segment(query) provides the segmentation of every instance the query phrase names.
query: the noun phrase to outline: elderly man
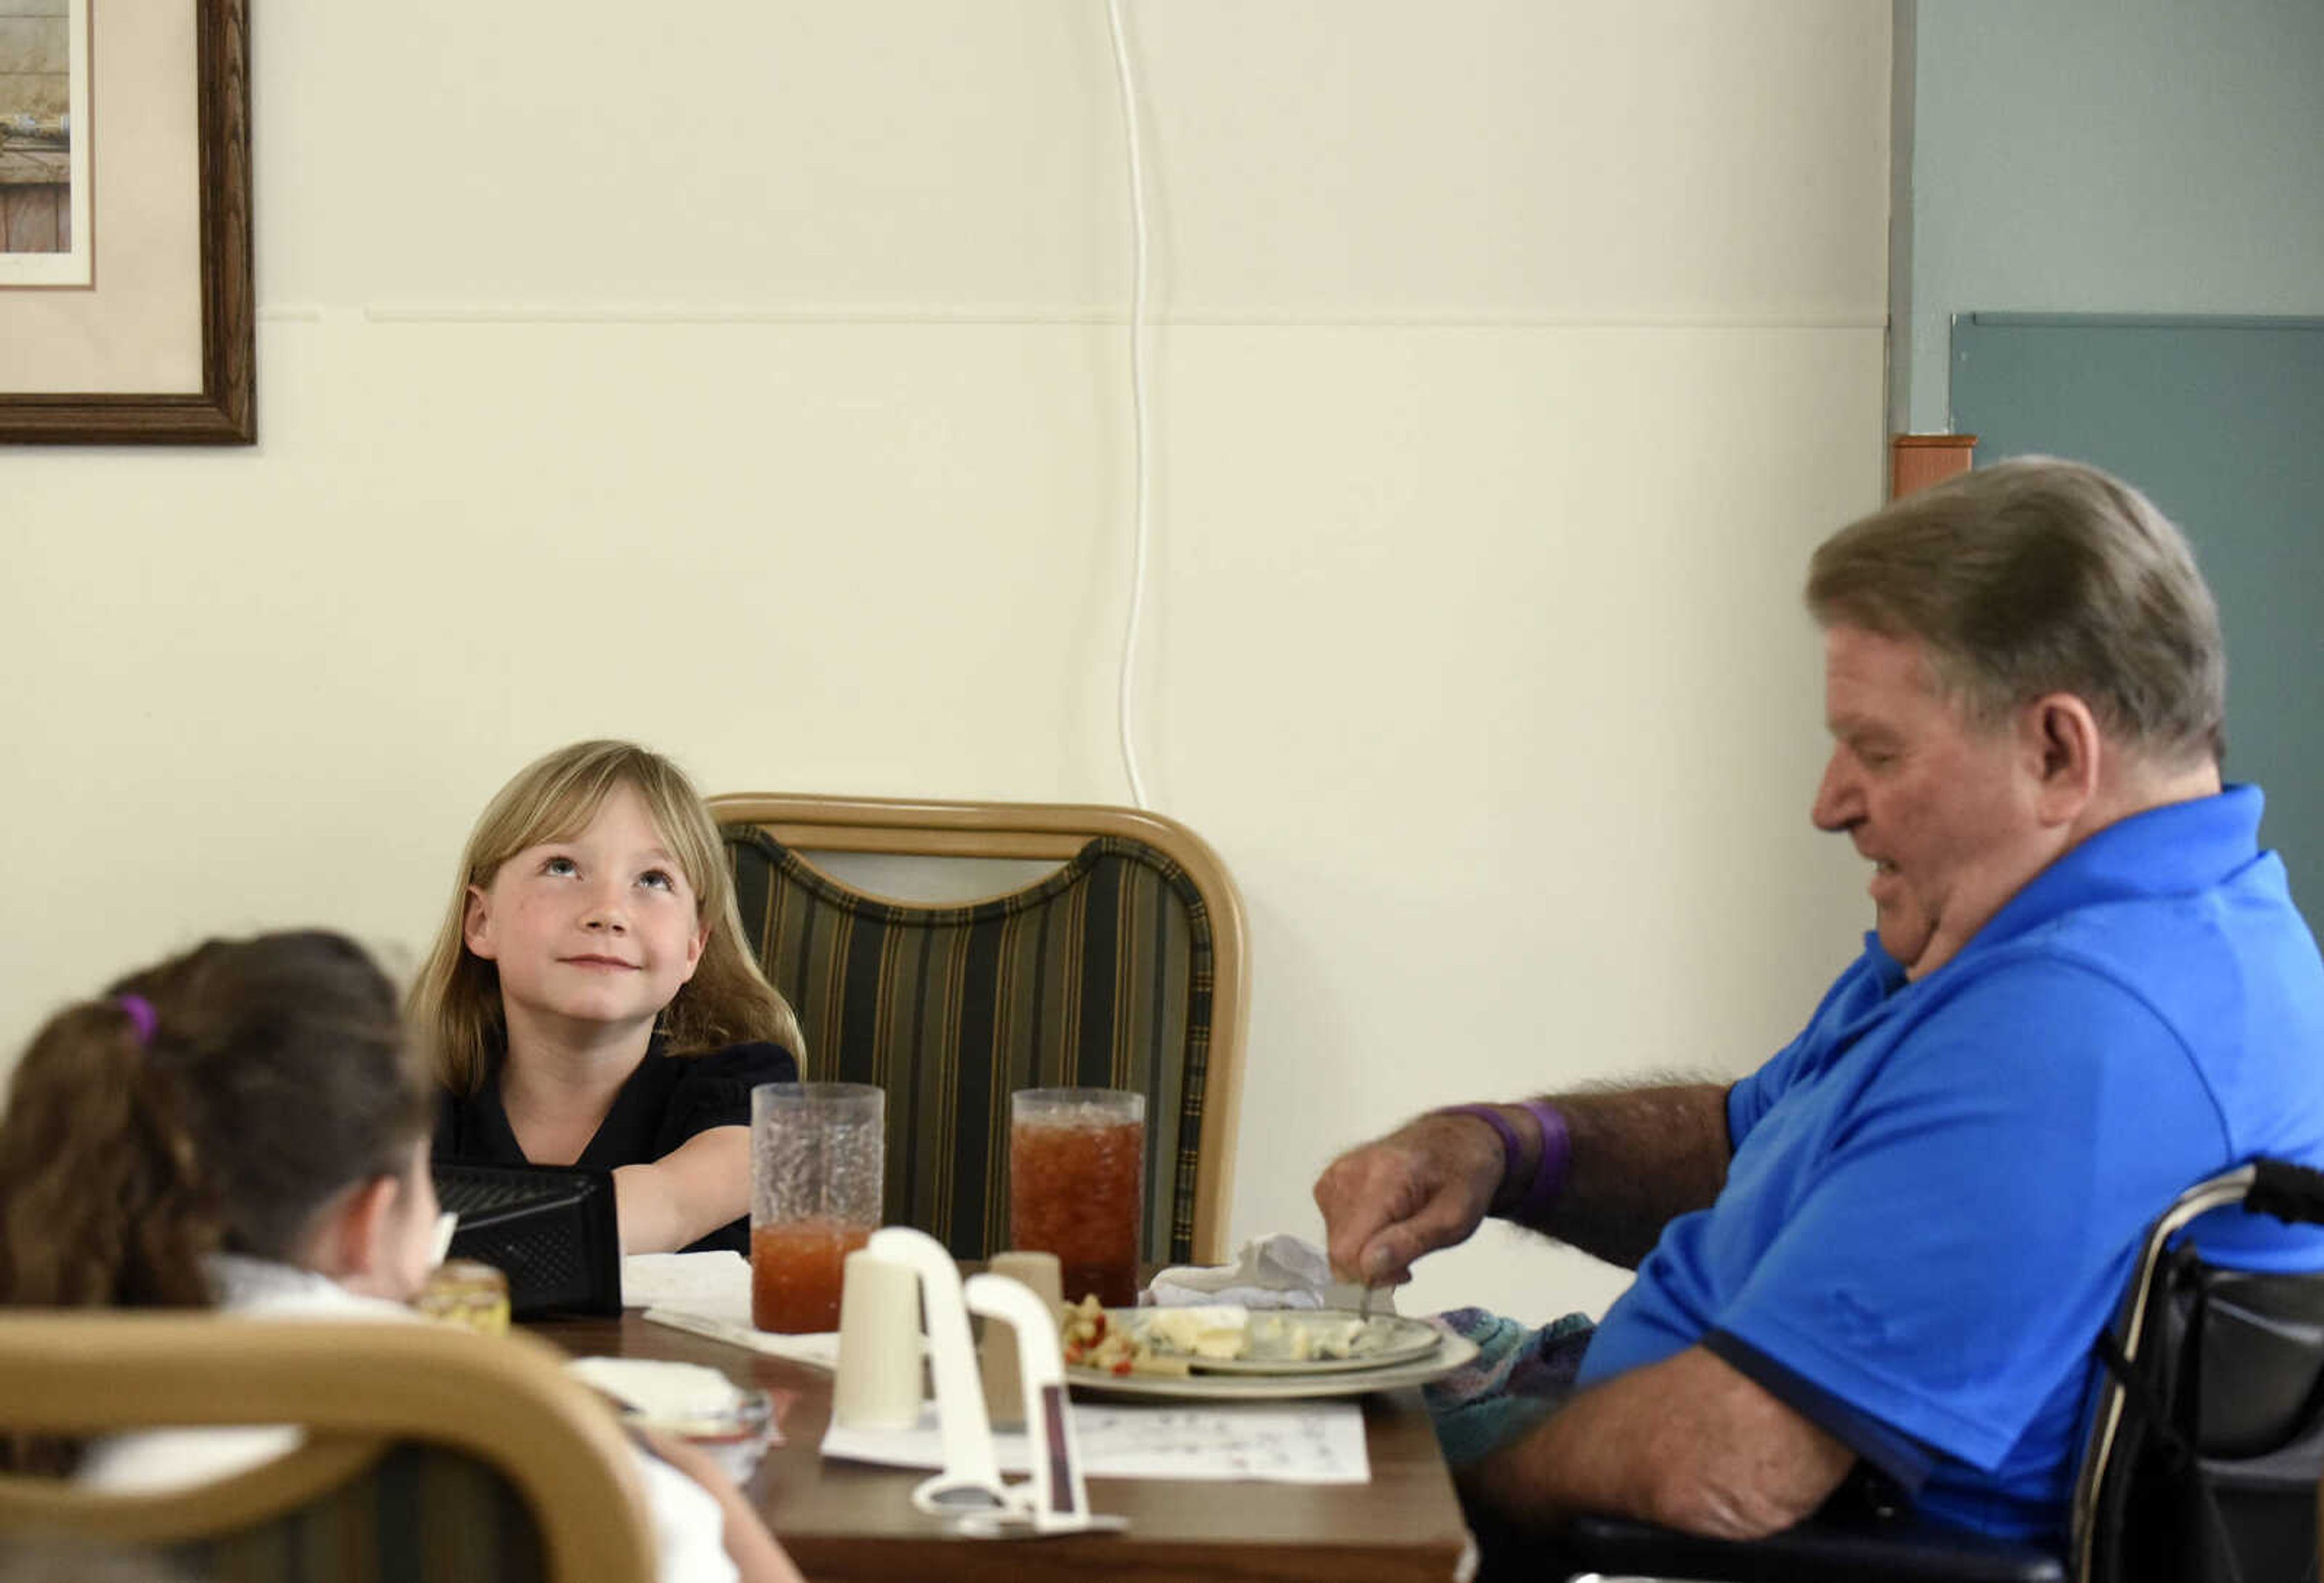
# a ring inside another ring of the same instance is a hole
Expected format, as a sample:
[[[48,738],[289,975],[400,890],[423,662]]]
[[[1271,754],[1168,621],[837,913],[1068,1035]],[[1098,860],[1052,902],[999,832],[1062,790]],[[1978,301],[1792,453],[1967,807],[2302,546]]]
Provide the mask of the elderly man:
[[[1467,1471],[1470,1496],[1504,1520],[1548,1528],[1577,1510],[1637,1515],[1715,1536],[1757,1537],[1809,1514],[1861,1463],[1889,1477],[1935,1518],[2020,1537],[2061,1531],[2098,1332],[2125,1286],[2140,1229],[2193,1180],[2264,1154],[2324,1166],[2324,970],[2275,857],[2258,849],[2259,790],[2220,784],[2225,667],[2215,606],[2178,531],[2134,490],[2087,466],[2036,458],[1992,466],[1897,502],[1832,536],[1812,557],[1806,602],[1823,630],[1831,754],[1811,815],[1869,860],[1877,929],[1793,1044],[1735,1084],[1657,1085],[1432,1113],[1332,1163],[1315,1185],[1336,1265],[1379,1282],[1499,1214],[1637,1270],[1590,1341],[1571,1400]],[[2233,1211],[2198,1225],[2210,1256],[2248,1268],[2324,1268],[2316,1234]]]

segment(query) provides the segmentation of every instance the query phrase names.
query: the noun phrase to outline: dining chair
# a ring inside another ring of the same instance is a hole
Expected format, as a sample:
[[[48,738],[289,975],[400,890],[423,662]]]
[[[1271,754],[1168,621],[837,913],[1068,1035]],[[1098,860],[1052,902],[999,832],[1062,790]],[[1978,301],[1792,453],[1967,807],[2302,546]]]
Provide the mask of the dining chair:
[[[729,794],[707,799],[728,845],[743,929],[768,977],[789,999],[803,1025],[807,1079],[872,1082],[887,1091],[887,1215],[939,1238],[958,1257],[982,1257],[1008,1247],[1010,1094],[1019,1088],[1072,1086],[1137,1090],[1148,1098],[1143,1258],[1173,1262],[1223,1261],[1246,1017],[1248,967],[1240,898],[1222,861],[1195,833],[1164,816],[1121,807]],[[877,888],[839,877],[835,868],[900,861],[1009,866],[1000,889],[963,900],[909,899],[882,871]]]
[[[93,1542],[149,1558],[180,1577],[236,1583],[629,1583],[653,1576],[656,1553],[626,1440],[607,1406],[564,1372],[556,1349],[525,1336],[487,1339],[433,1324],[226,1319],[209,1313],[21,1310],[0,1313],[0,1433],[82,1440],[161,1426],[296,1425],[306,1431],[297,1450],[243,1472],[176,1491],[129,1494],[101,1490],[57,1475],[0,1473],[0,1554],[15,1546]]]

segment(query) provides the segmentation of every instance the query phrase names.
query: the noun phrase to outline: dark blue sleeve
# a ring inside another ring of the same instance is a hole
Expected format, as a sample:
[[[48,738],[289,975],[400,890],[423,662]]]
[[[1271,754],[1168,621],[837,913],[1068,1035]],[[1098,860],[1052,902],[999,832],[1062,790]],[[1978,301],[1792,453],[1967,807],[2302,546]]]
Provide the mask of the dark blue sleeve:
[[[748,1126],[752,1089],[759,1084],[798,1081],[798,1063],[788,1051],[770,1042],[742,1043],[696,1056],[674,1058],[681,1064],[680,1075],[671,1092],[653,1155],[657,1159],[704,1130],[721,1126]]]

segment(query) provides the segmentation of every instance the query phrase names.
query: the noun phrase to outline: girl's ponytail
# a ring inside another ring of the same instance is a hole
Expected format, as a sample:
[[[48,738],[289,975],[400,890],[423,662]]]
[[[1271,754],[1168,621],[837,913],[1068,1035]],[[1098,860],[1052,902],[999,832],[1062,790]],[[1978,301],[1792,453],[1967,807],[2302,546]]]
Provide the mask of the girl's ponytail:
[[[180,1081],[155,1050],[154,1016],[146,1002],[110,999],[78,1004],[51,1018],[17,1063],[5,1126],[0,1124],[0,1305],[59,1308],[140,1305],[197,1308],[211,1301],[200,1258],[217,1245],[220,1229],[214,1199],[203,1184],[198,1153],[186,1128]],[[69,1472],[78,1458],[78,1442],[51,1435],[0,1436],[0,1468],[52,1476]]]
[[[422,1077],[410,1059],[392,985],[358,945],[340,935],[313,930],[214,942],[128,978],[107,999],[67,1008],[42,1029],[20,1062],[0,1130],[0,1304],[46,1306],[207,1306],[212,1300],[203,1258],[213,1250],[294,1263],[324,1206],[346,1186],[378,1176],[405,1174],[430,1113]]]
[[[78,1004],[52,1017],[23,1056],[14,1074],[6,1127],[0,1128],[0,1303],[14,1306],[204,1306],[211,1301],[200,1260],[218,1245],[220,1229],[217,1200],[205,1183],[199,1151],[187,1129],[185,1095],[168,1058],[166,1030],[156,1027],[145,1003],[112,999]]]

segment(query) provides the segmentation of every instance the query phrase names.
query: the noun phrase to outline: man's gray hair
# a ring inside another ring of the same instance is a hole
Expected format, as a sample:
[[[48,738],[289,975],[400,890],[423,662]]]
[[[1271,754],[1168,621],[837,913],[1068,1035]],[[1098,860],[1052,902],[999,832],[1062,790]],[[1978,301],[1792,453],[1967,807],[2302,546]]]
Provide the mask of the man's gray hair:
[[[1810,612],[1823,627],[1850,626],[1923,644],[1939,688],[1981,726],[1997,725],[2015,707],[2053,692],[2071,693],[2089,706],[2107,735],[2163,763],[2224,757],[2226,663],[2217,607],[2181,531],[2136,490],[2092,466],[2032,456],[1978,469],[1899,500],[1834,533],[1812,555],[1805,594]]]

